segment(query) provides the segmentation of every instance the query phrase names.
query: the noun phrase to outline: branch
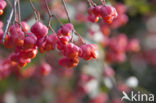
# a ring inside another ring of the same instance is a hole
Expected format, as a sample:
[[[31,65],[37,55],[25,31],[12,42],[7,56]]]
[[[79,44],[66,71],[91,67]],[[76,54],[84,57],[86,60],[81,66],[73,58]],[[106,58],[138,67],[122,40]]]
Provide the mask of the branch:
[[[96,5],[93,1],[94,0],[89,0],[89,1],[93,6],[97,6]]]
[[[21,21],[21,11],[20,4],[20,0],[18,0],[18,17],[20,23]]]
[[[91,4],[90,0],[87,0],[90,6],[92,6],[92,2]]]
[[[48,24],[48,28],[52,30],[53,33],[55,33],[54,29],[51,27],[51,22],[52,14],[48,6],[48,4],[46,0],[44,0],[46,6],[47,12],[48,10],[49,19]]]
[[[56,15],[52,14],[52,18],[53,17],[58,21],[61,26],[63,26],[63,24]]]
[[[85,42],[81,36],[80,35],[80,34],[75,31],[74,32],[79,38],[82,43],[85,44]]]
[[[63,5],[65,9],[68,19],[69,22],[71,23],[71,22],[67,8],[65,1],[66,0],[62,0]]]
[[[13,0],[14,4],[13,6],[14,12],[14,21],[16,21],[16,13],[17,15],[16,10],[16,6],[15,1],[17,4],[17,0]]]
[[[33,4],[31,0],[29,0],[30,4],[33,9],[35,15],[35,19],[38,20],[40,20],[40,14],[39,13]]]

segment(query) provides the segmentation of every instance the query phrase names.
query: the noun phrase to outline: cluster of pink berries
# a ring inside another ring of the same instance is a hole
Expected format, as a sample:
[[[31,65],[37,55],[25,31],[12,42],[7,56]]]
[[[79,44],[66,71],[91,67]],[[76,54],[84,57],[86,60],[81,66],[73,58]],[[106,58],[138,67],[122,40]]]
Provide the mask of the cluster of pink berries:
[[[120,34],[116,36],[111,38],[110,39],[107,46],[108,48],[108,50],[106,54],[106,61],[111,63],[114,62],[121,62],[125,61],[126,57],[126,51],[133,52],[138,52],[140,50],[140,46],[138,41],[137,39],[133,39],[128,42],[128,40],[125,34]]]
[[[52,69],[52,68],[48,63],[44,62],[43,62],[37,67],[31,66],[33,67],[28,67],[27,69],[23,69],[23,70],[18,67],[15,65],[13,67],[13,62],[11,66],[11,62],[8,62],[11,60],[6,59],[8,60],[4,60],[0,61],[0,80],[6,77],[11,73],[13,73],[16,77],[20,79],[25,78],[29,78],[33,76],[33,77],[37,77],[38,78],[46,76],[50,73],[51,73]]]
[[[71,37],[70,33],[72,33],[74,29],[72,24],[68,23],[69,24],[66,24],[60,28],[57,32],[57,39],[58,37],[57,44],[57,49],[65,56],[59,60],[59,63],[61,66],[71,68],[76,66],[79,62],[78,56],[79,57],[80,57],[86,60],[90,60],[92,58],[96,58],[97,54],[96,56],[96,49],[97,49],[95,45],[91,44],[82,44],[80,47],[75,44],[71,42],[70,43]]]
[[[88,20],[92,22],[97,22],[101,16],[101,18],[102,18],[104,22],[109,24],[113,22],[112,21],[116,18],[117,18],[118,14],[115,8],[111,6],[103,5],[105,6],[99,5],[97,6],[90,6],[92,7],[88,8],[88,12],[89,16],[88,14]]]
[[[118,16],[110,25],[111,28],[115,29],[124,25],[128,22],[128,15],[127,17],[126,12],[127,8],[125,7],[126,6],[120,3],[117,3],[113,6],[115,7],[118,14]]]
[[[2,15],[4,11],[3,11],[7,4],[6,3],[4,0],[0,0],[0,17]]]
[[[18,78],[22,79],[25,78],[23,79],[32,77],[39,78],[44,77],[48,75],[52,72],[52,68],[48,63],[44,62],[42,62],[39,66],[35,67],[34,66],[30,67],[29,67],[26,69],[22,70],[18,68],[14,68],[14,70],[12,70],[13,74]]]
[[[20,68],[20,67],[24,67],[27,63],[31,62],[31,58],[32,59],[37,55],[38,49],[40,53],[44,53],[46,51],[54,50],[57,46],[57,48],[59,51],[61,53],[65,56],[58,61],[58,62],[61,66],[69,68],[72,68],[76,66],[79,62],[79,57],[80,57],[86,60],[90,60],[91,58],[95,58],[97,57],[96,52],[96,46],[92,44],[82,44],[80,47],[75,44],[72,42],[71,41],[71,35],[69,35],[73,32],[74,28],[73,25],[69,23],[62,26],[61,27],[57,32],[57,34],[53,33],[49,35],[46,34],[48,34],[48,30],[47,26],[46,26],[40,22],[36,22],[31,28],[30,31],[32,32],[29,32],[29,27],[27,23],[25,22],[21,22],[20,25],[16,24],[14,24],[9,27],[9,31],[5,37],[4,39],[4,43],[3,43],[6,48],[11,48],[15,47],[14,53],[12,53],[9,57],[9,59],[12,65],[15,66],[15,65]],[[0,32],[0,39],[2,42],[3,31],[3,29],[1,34]],[[1,26],[3,24],[2,22]]]

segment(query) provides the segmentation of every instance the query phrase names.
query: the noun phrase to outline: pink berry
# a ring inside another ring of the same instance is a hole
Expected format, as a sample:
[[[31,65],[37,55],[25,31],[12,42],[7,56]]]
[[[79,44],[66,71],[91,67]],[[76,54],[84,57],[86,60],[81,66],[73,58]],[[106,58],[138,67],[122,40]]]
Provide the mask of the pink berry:
[[[26,22],[22,21],[21,23],[22,29],[24,32],[28,32],[29,30],[29,26]]]
[[[31,32],[35,34],[37,37],[37,38],[41,38],[47,35],[48,33],[48,29],[45,25],[40,22],[36,22],[31,28]]]
[[[43,76],[47,76],[52,70],[51,66],[50,65],[46,63],[42,63],[39,69],[40,70],[40,74]]]
[[[36,46],[37,38],[33,33],[27,33],[25,38],[24,41],[24,48],[29,49],[27,48],[32,48]]]
[[[0,9],[3,10],[6,6],[6,2],[3,0],[1,0],[0,3]]]
[[[97,58],[96,50],[97,48],[95,45],[91,44],[85,44],[80,47],[80,51],[79,56],[86,60],[90,60],[92,58]]]
[[[70,44],[67,44],[64,52],[65,52],[65,56],[69,57],[70,58],[77,58],[79,56],[80,48],[76,45],[72,43],[68,43]]]
[[[95,16],[100,16],[101,10],[102,5],[97,5],[99,6],[95,6],[93,9],[93,12]]]
[[[77,65],[79,62],[80,61],[76,58],[72,59],[67,57],[64,57],[60,59],[59,60],[58,62],[60,66],[68,68],[72,68],[76,66],[77,66]]]
[[[98,22],[99,18],[98,16],[92,15],[88,15],[88,19],[89,21],[94,23],[97,22]]]
[[[137,39],[133,39],[131,40],[130,40],[127,46],[127,50],[131,52],[138,52],[140,49],[139,41]]]

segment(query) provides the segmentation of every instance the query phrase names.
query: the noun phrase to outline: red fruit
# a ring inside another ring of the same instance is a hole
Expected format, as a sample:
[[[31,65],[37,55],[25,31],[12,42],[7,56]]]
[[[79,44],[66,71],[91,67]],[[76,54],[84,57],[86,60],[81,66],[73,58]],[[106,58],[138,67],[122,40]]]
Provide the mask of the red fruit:
[[[38,40],[37,41],[37,45],[39,49],[40,54],[41,53],[44,53],[45,51],[46,38],[47,37],[43,37]]]
[[[28,32],[29,30],[29,26],[26,22],[22,21],[21,23],[22,29],[24,32]]]
[[[37,38],[41,38],[47,35],[48,33],[48,29],[45,25],[40,22],[36,22],[31,28],[31,32],[35,34]]]
[[[107,25],[101,25],[100,28],[101,31],[104,36],[109,36],[110,32],[110,27]]]
[[[62,27],[61,33],[65,36],[69,36],[70,32],[71,33],[73,29],[73,25],[70,23],[66,24]]]
[[[67,57],[64,57],[60,59],[59,60],[58,62],[60,66],[68,68],[72,68],[76,66],[77,66],[77,65],[79,62],[78,58],[76,58],[72,59]]]
[[[124,14],[126,12],[126,8],[125,5],[121,4],[122,3],[119,3],[115,4],[114,8],[115,6],[117,13],[118,11],[119,16],[121,14]]]
[[[67,45],[64,52],[66,54],[64,55],[70,58],[77,58],[79,56],[80,48],[76,45],[72,43],[71,43],[67,44]]]
[[[131,40],[130,40],[127,46],[127,50],[131,52],[138,52],[140,49],[139,41],[137,39],[133,39]]]
[[[114,37],[111,38],[109,42],[109,45],[108,45],[110,49],[114,51],[115,52],[119,52],[117,53],[121,52],[125,52],[127,44],[127,40],[128,42],[126,35],[124,34],[119,34],[118,36]]]
[[[71,36],[62,36],[60,37],[59,38],[59,42],[60,42],[64,45],[68,44],[69,40],[70,42]]]
[[[35,56],[37,55],[37,49],[29,49],[27,50],[22,51],[24,52],[20,52],[20,56],[25,59],[30,59],[28,58],[32,59],[36,57]]]
[[[25,35],[23,31],[22,31],[20,27],[19,29],[19,26],[15,24],[15,25],[10,26],[9,31],[11,35],[10,37],[13,42],[16,46],[23,46],[24,42]]]
[[[0,29],[0,44],[2,44],[2,40],[3,36],[4,33],[2,29]]]
[[[99,6],[95,6],[93,9],[93,12],[95,16],[100,16],[101,10],[102,5],[97,5]]]
[[[93,14],[93,11],[94,7],[92,6],[88,8],[88,14],[91,15]]]
[[[29,63],[31,62],[31,59],[26,59],[20,58],[17,62],[17,63],[19,67],[24,67]]]
[[[115,8],[111,6],[105,6],[101,7],[101,12],[100,13],[104,21],[105,22],[109,24],[112,23],[113,19],[117,18],[117,14],[118,15]]]
[[[57,30],[57,34],[58,38],[60,36],[62,36],[62,28],[61,28]]]
[[[65,50],[65,46],[67,45],[65,45],[59,41],[57,41],[57,49],[60,50]]]
[[[110,63],[116,62],[120,63],[125,61],[126,57],[125,53],[123,52],[118,52],[108,51],[106,54],[106,61]]]
[[[3,0],[1,0],[0,3],[0,10],[3,10],[6,6],[6,2]]]
[[[12,55],[11,53],[10,60],[16,62],[17,62],[20,56],[19,57],[19,53],[13,53]]]
[[[27,49],[32,48],[36,46],[37,38],[33,33],[26,33],[26,36],[24,40],[24,48]]]
[[[1,8],[0,11],[0,17],[4,12]]]
[[[124,62],[126,60],[126,56],[125,53],[117,53],[116,56],[116,61],[120,63]]]
[[[73,28],[73,24],[69,23],[68,23],[63,26],[67,27],[70,31],[72,31],[74,27]]]
[[[32,76],[33,76],[34,73],[36,68],[34,67],[30,67],[28,68],[23,70],[21,73],[22,78],[28,78]]]
[[[94,23],[97,22],[98,22],[99,18],[98,16],[92,15],[88,15],[88,19],[89,21]]]
[[[109,63],[113,63],[115,60],[115,53],[108,51],[107,52],[105,58],[105,60]]]
[[[124,14],[122,14],[118,16],[113,22],[110,26],[111,26],[111,28],[115,29],[126,24],[128,21],[128,16]],[[119,21],[120,21],[120,22],[119,23]]]
[[[80,51],[79,56],[86,60],[90,60],[92,58],[97,58],[97,56],[96,52],[97,48],[96,45],[90,44],[85,44],[80,47]]]
[[[50,34],[52,35],[48,35],[46,38],[45,50],[49,51],[50,50],[54,50],[56,46],[57,40],[56,34]]]
[[[4,41],[4,47],[7,48],[13,48],[14,46],[14,44],[11,39],[10,36],[6,35]]]
[[[46,63],[42,63],[39,69],[40,70],[40,74],[43,76],[47,76],[52,70],[51,66],[50,65]]]

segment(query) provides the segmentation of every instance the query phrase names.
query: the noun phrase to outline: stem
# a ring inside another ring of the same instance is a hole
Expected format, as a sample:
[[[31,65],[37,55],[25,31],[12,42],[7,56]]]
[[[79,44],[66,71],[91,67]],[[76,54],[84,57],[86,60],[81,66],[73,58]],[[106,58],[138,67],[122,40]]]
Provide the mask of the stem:
[[[80,33],[79,35],[75,30],[74,32],[79,38],[84,45],[85,43],[85,42],[81,36],[80,37]]]
[[[33,9],[35,15],[35,19],[38,20],[40,20],[40,15],[37,10],[33,4],[31,0],[29,0],[30,4]]]
[[[63,5],[65,9],[68,19],[69,22],[71,23],[71,22],[67,8],[65,1],[66,0],[62,0]]]
[[[4,44],[6,34],[7,34],[9,26],[11,22],[13,15],[14,11],[13,7],[11,11],[11,12],[7,21],[7,22],[4,34],[3,33],[2,41]],[[14,5],[16,5],[18,3],[15,1]]]
[[[49,17],[51,17],[52,14],[49,8],[46,0],[44,0],[46,7],[46,8],[48,12]]]
[[[20,0],[18,0],[18,17],[20,23],[21,21],[21,9],[20,4]]]
[[[16,6],[15,2],[17,2],[17,0],[13,0],[14,4],[13,8],[14,10],[14,21],[16,21],[16,13],[17,15],[16,10]]]
[[[92,2],[91,4],[90,0],[87,0],[90,6],[92,6]]]
[[[93,6],[97,6],[96,5],[93,1],[94,0],[89,0],[89,1]]]
[[[51,13],[51,12],[48,6],[48,4],[46,0],[44,0],[44,1],[46,5],[47,11],[48,9],[49,21],[49,25],[52,17],[53,17],[59,22],[61,26],[63,26],[62,22],[57,18],[58,17]]]
[[[52,30],[53,33],[55,33],[54,29],[51,27],[51,22],[52,14],[49,8],[46,0],[44,0],[46,6],[47,12],[48,10],[49,19],[48,24],[48,28]]]
[[[63,24],[56,15],[52,14],[52,18],[53,17],[58,21],[61,26],[63,26]]]

